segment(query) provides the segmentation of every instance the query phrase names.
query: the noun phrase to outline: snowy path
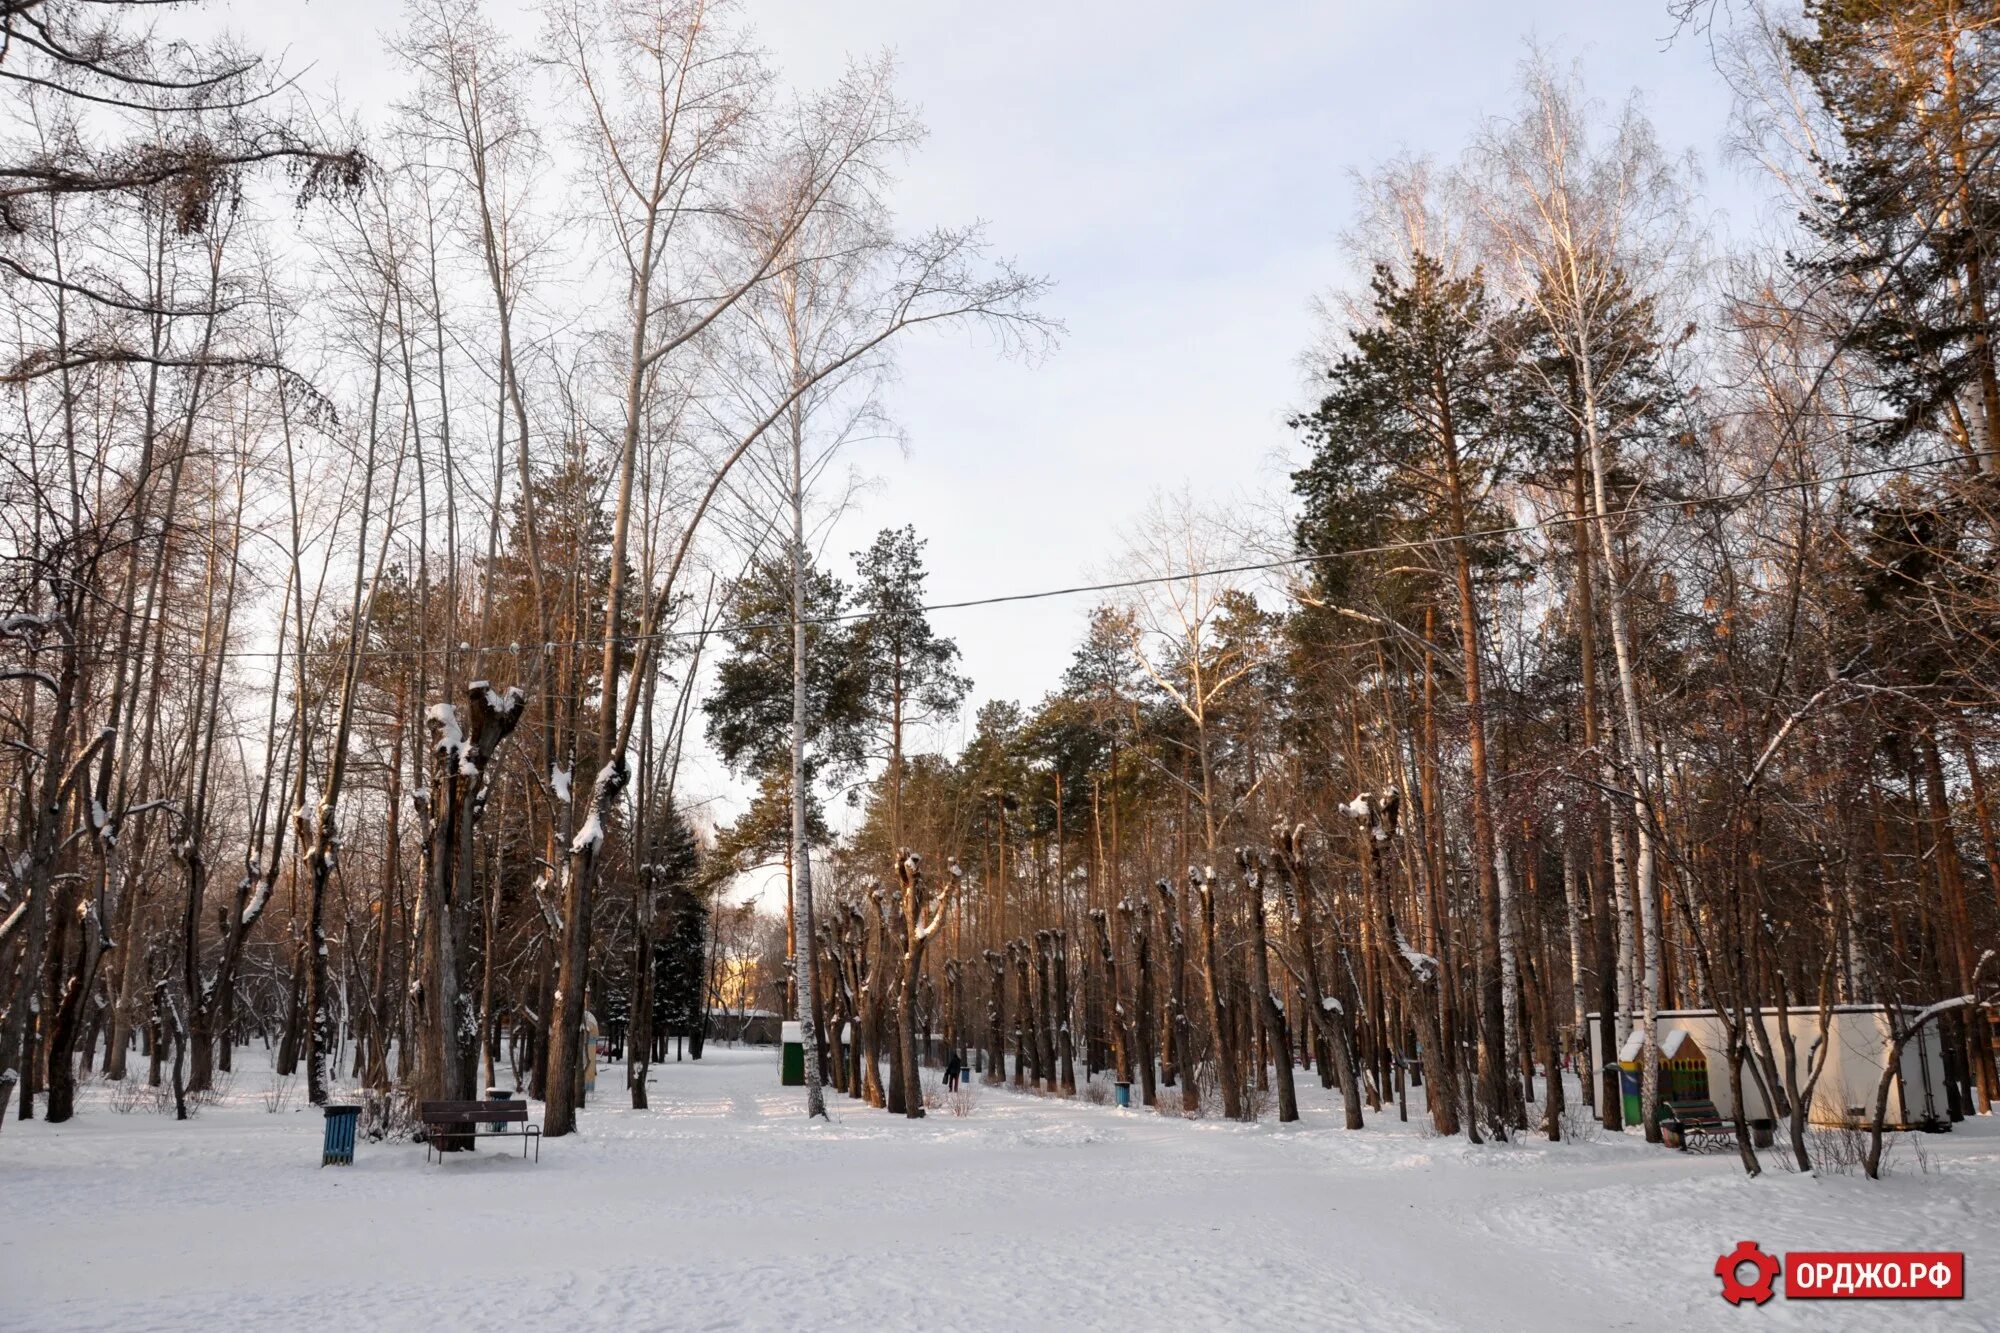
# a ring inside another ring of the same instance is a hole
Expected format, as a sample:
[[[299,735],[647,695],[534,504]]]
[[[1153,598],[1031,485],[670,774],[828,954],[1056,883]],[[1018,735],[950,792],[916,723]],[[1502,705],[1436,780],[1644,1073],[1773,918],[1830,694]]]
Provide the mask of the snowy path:
[[[1340,1130],[1316,1084],[1300,1127],[1192,1122],[982,1089],[972,1117],[905,1122],[836,1099],[834,1125],[806,1125],[767,1052],[713,1050],[705,1061],[659,1067],[649,1113],[615,1109],[617,1071],[607,1069],[581,1135],[545,1143],[539,1166],[494,1150],[426,1168],[421,1146],[362,1144],[353,1169],[319,1169],[317,1114],[264,1112],[259,1078],[241,1074],[230,1102],[187,1123],[106,1108],[99,1089],[69,1126],[9,1123],[0,1134],[0,1191],[13,1224],[0,1239],[0,1328],[221,1328],[306,1322],[372,1329],[506,1327],[837,1328],[1270,1327],[1523,1330],[1708,1328],[1736,1315],[1762,1329],[1880,1328],[1989,1329],[2000,1325],[2000,1139],[1991,1120],[1930,1141],[1934,1174],[1905,1173],[1876,1187],[1855,1178],[1803,1179],[1777,1170],[1749,1183],[1728,1154],[1689,1159],[1632,1140],[1480,1149],[1426,1136],[1388,1116],[1358,1135]],[[1801,1302],[1732,1313],[1715,1295],[1714,1256],[1746,1237],[1767,1248],[1965,1249],[1971,1299],[1950,1305]]]

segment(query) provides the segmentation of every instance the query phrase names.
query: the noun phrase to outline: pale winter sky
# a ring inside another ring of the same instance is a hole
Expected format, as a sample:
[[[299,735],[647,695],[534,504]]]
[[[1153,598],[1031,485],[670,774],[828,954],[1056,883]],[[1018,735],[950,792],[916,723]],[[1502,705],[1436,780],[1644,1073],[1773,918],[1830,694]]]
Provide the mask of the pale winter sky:
[[[1354,213],[1350,174],[1404,149],[1455,157],[1483,116],[1505,110],[1530,37],[1562,59],[1581,58],[1592,93],[1611,103],[1639,89],[1668,148],[1697,151],[1708,164],[1705,207],[1718,210],[1746,195],[1736,168],[1715,165],[1729,98],[1701,36],[1671,34],[1664,0],[1350,0],[1222,6],[1211,3],[964,4],[933,0],[754,0],[748,7],[762,41],[795,84],[824,83],[852,56],[895,51],[904,95],[921,108],[932,136],[906,174],[897,203],[907,225],[987,219],[996,247],[1058,283],[1047,308],[1069,325],[1061,351],[1038,367],[1004,362],[965,336],[908,342],[886,403],[911,447],[874,446],[855,457],[877,483],[829,544],[843,558],[883,525],[913,522],[928,540],[933,601],[1076,583],[1108,569],[1125,525],[1155,490],[1185,487],[1216,502],[1283,493],[1289,437],[1283,417],[1304,398],[1298,355],[1313,339],[1312,297],[1345,277],[1337,238]],[[256,43],[314,65],[309,84],[336,80],[345,101],[378,110],[390,95],[379,36],[395,24],[401,0],[229,0],[214,9]],[[1088,598],[941,614],[939,627],[959,640],[978,698],[1033,699],[1054,682],[1080,634]],[[532,34],[526,7],[503,2],[495,10]]]

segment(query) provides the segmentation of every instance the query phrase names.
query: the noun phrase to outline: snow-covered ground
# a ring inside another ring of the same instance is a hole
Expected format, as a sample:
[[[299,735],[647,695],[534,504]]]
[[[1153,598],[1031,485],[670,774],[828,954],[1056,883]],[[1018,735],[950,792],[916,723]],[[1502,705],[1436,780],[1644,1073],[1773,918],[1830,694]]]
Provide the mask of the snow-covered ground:
[[[1668,1329],[2000,1328],[2000,1129],[1991,1118],[1927,1140],[1927,1173],[1904,1144],[1889,1180],[1797,1177],[1778,1166],[1750,1182],[1729,1152],[1690,1158],[1628,1138],[1476,1148],[1379,1116],[1360,1134],[1339,1129],[1332,1102],[1308,1079],[1306,1120],[1291,1127],[1186,1120],[980,1088],[971,1115],[905,1122],[836,1098],[833,1124],[807,1124],[768,1051],[712,1049],[705,1060],[657,1068],[650,1112],[619,1109],[619,1070],[606,1068],[579,1135],[544,1143],[539,1165],[496,1145],[431,1166],[419,1144],[361,1144],[353,1168],[320,1168],[318,1112],[265,1110],[266,1073],[239,1072],[228,1099],[185,1124],[142,1110],[119,1115],[95,1085],[71,1124],[9,1123],[0,1132],[0,1328],[45,1330],[334,1326],[357,1329],[670,1328],[1039,1328]],[[1744,1238],[1767,1249],[1965,1250],[1968,1299],[1952,1303],[1786,1302],[1732,1310],[1718,1298],[1714,1259]],[[262,1068],[262,1053],[244,1051],[238,1069]]]

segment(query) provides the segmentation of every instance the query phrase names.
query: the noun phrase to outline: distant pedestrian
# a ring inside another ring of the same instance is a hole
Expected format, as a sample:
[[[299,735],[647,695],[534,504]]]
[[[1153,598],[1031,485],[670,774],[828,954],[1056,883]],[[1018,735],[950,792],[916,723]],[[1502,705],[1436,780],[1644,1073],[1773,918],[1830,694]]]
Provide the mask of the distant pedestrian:
[[[958,1090],[963,1067],[959,1054],[955,1050],[948,1056],[945,1068],[945,1090],[954,1092]]]

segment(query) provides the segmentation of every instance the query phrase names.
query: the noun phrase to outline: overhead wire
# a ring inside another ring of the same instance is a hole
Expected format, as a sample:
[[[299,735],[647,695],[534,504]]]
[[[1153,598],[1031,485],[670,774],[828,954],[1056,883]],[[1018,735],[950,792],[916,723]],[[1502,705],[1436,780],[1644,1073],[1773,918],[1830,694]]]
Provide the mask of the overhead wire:
[[[927,603],[918,608],[925,614],[953,612],[1279,571],[1338,562],[1556,530],[1597,520],[1594,514],[1557,514],[1520,522],[1493,526],[1458,535],[1444,534],[1227,565]],[[601,648],[606,644],[701,640],[711,637],[844,624],[868,619],[872,613],[864,609],[819,616],[750,620],[697,628],[662,629],[654,632],[582,637],[549,641],[363,648],[357,656],[371,661],[454,654],[511,654]],[[1626,504],[1607,517],[1614,522],[1651,513],[1715,506],[1731,506],[1770,495],[1805,491],[1852,481],[1970,463],[2000,455],[2000,451],[1959,451],[1923,459],[1782,482],[1763,481],[1750,487]],[[212,649],[177,653],[186,660],[273,660],[279,649]],[[346,657],[346,647],[305,650],[307,658]],[[287,654],[295,659],[301,655],[295,648]]]

